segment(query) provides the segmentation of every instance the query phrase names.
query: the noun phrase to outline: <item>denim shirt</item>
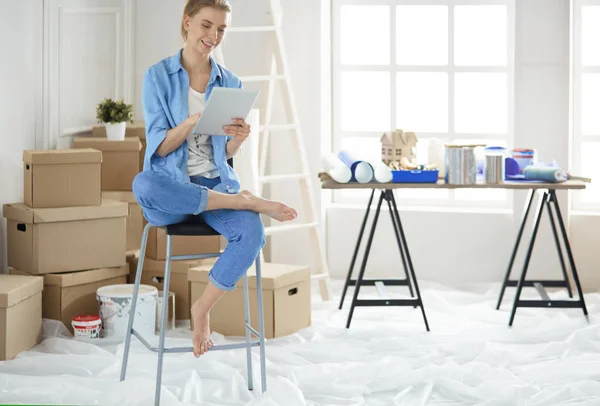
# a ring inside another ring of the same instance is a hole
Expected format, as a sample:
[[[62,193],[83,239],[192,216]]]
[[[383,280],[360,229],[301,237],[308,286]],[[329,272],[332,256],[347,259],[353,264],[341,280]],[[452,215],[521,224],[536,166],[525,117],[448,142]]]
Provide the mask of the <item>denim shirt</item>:
[[[190,181],[187,170],[188,152],[187,139],[175,150],[163,158],[155,151],[166,137],[167,130],[174,128],[184,121],[188,116],[188,100],[189,76],[186,70],[181,66],[181,49],[176,55],[166,58],[147,69],[144,76],[142,94],[142,99],[147,145],[143,165],[144,171],[153,171],[167,175],[179,181]],[[233,137],[211,136],[214,155],[214,161],[219,173],[220,183],[213,190],[226,193],[238,193],[240,189],[239,180],[232,167],[227,163],[226,152],[226,142]],[[214,87],[226,87],[241,88],[242,84],[239,78],[210,58],[211,68],[211,73],[206,89],[206,99],[207,101]]]

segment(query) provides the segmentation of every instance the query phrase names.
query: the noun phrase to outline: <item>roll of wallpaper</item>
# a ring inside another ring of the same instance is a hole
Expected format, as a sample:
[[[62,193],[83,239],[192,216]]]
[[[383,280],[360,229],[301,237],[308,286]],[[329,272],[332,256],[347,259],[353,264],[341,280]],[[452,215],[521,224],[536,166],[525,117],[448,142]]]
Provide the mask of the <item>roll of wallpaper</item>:
[[[374,172],[374,177],[377,182],[382,183],[388,183],[392,182],[393,175],[392,174],[392,169],[385,165],[382,161],[370,160],[369,162],[373,168]]]
[[[345,150],[338,152],[338,158],[351,169],[352,173],[352,179],[350,180],[360,183],[367,183],[372,182],[374,176],[374,172],[372,166],[366,161],[361,160],[356,157],[352,152]]]
[[[352,172],[350,168],[345,164],[333,153],[330,153],[322,156],[322,162],[323,170],[330,175],[332,179],[339,183],[348,183],[352,178]]]
[[[528,165],[530,166],[525,167],[523,172],[526,180],[537,180],[551,183],[558,182],[566,181],[567,177],[565,173],[559,168],[553,167],[547,167]]]

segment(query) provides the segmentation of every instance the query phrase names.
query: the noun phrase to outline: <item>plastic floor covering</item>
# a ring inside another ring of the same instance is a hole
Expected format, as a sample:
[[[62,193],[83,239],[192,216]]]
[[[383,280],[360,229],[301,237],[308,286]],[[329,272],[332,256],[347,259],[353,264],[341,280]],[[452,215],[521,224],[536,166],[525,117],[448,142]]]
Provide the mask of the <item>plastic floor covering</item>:
[[[356,308],[350,330],[345,328],[350,295],[342,311],[337,311],[340,283],[334,283],[335,300],[324,304],[314,291],[312,326],[293,335],[267,341],[268,392],[247,391],[245,350],[210,353],[196,360],[191,354],[169,354],[165,356],[161,405],[286,405],[394,405],[401,406],[440,405],[515,406],[600,405],[600,294],[585,295],[591,319],[588,324],[580,309],[519,309],[513,327],[507,327],[514,289],[509,289],[499,312],[495,308],[499,285],[477,285],[465,291],[420,281],[431,332],[425,332],[420,310],[408,307]],[[156,357],[133,338],[127,381],[118,382],[123,345],[107,340],[88,342],[73,339],[61,323],[44,320],[44,342],[31,350],[20,354],[16,359],[0,363],[0,404],[153,405]],[[184,327],[169,332],[168,346],[190,345],[191,333]],[[256,388],[260,388],[258,354],[255,348],[254,367]],[[377,297],[374,290],[363,289],[360,297]],[[234,341],[213,333],[215,343]],[[526,289],[524,295],[536,298],[535,291]],[[557,292],[551,298],[565,298],[567,293]]]

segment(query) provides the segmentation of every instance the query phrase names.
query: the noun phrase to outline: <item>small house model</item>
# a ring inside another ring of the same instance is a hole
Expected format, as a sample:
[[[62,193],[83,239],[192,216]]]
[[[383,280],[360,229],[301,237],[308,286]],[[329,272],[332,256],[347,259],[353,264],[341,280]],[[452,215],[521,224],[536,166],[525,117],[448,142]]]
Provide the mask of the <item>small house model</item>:
[[[412,132],[405,132],[401,130],[384,133],[381,138],[381,146],[382,160],[386,165],[395,161],[401,161],[405,156],[411,163],[416,157],[415,149],[417,142],[417,136]]]

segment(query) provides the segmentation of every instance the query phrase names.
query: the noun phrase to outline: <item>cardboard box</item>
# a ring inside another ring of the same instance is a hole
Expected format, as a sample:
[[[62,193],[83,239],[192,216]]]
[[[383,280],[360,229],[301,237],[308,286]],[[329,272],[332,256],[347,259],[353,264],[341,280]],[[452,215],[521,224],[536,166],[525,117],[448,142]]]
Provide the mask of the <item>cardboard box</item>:
[[[99,269],[58,274],[46,274],[43,278],[44,289],[42,293],[42,318],[51,319],[62,321],[72,334],[74,332],[71,323],[73,316],[98,315],[98,302],[96,296],[97,288],[117,284],[125,284],[129,270],[127,264],[120,267]],[[14,275],[28,275],[28,273],[18,269],[11,269],[10,273]]]
[[[92,149],[80,149],[78,150],[27,150],[23,152],[24,176],[24,204],[34,208],[48,208],[78,206],[100,206],[101,199],[100,192],[102,152]]]
[[[141,144],[142,146],[140,152],[140,172],[144,171],[143,170],[144,161],[146,148],[147,146],[146,139],[141,139]]]
[[[129,213],[126,224],[126,248],[128,251],[133,250],[139,250],[144,226],[144,219],[142,209],[137,202],[133,192],[104,191],[101,198],[106,199],[115,200],[128,203],[129,207]]]
[[[217,253],[221,252],[221,236],[173,236],[172,241],[172,255],[185,255],[204,254]],[[152,227],[149,231],[146,252],[146,256],[156,260],[166,260],[166,231],[160,228]],[[144,219],[144,227],[146,222]]]
[[[126,259],[129,269],[129,273],[127,279],[127,283],[131,284],[134,283],[135,279],[135,275],[137,267],[137,261],[139,257],[139,250],[128,250],[126,254]]]
[[[141,140],[146,138],[144,121],[135,121],[132,123],[127,123],[126,128],[125,137],[137,137]],[[107,138],[106,129],[104,124],[101,124],[92,126],[92,137],[100,137]]]
[[[270,338],[285,336],[311,325],[311,276],[309,267],[268,263],[264,263],[261,268],[263,285],[263,301],[265,337]],[[216,304],[211,311],[210,316],[211,330],[215,331],[226,336],[245,336],[244,320],[243,281],[240,280],[233,291],[227,292]],[[209,266],[201,266],[188,270],[188,278],[190,285],[190,298],[192,303],[201,296],[208,282]],[[249,290],[252,327],[258,330],[258,320],[255,270],[253,266],[248,272],[249,280]]]
[[[128,205],[119,201],[103,200],[101,206],[87,206],[64,208],[33,209],[21,203],[3,205],[3,214],[7,221],[7,244],[8,266],[35,274],[57,273],[120,266],[126,264],[126,242],[125,230]]]
[[[175,316],[176,320],[189,320],[191,303],[190,300],[190,292],[188,280],[188,269],[204,265],[210,269],[218,258],[210,258],[208,259],[171,261],[171,275],[169,287],[169,291],[175,293]],[[141,284],[154,286],[161,291],[163,290],[165,261],[157,261],[147,257],[144,260]],[[131,260],[130,267],[129,283],[134,283],[139,257],[139,255]]]
[[[40,342],[42,327],[42,300],[43,278],[34,276],[21,276],[0,274],[0,361],[13,359],[19,353],[30,349]]]
[[[130,137],[122,141],[112,141],[105,138],[77,136],[73,139],[73,149],[88,148],[93,148],[102,151],[101,184],[102,191],[131,191],[133,179],[139,172],[139,160],[141,144],[138,138]]]

